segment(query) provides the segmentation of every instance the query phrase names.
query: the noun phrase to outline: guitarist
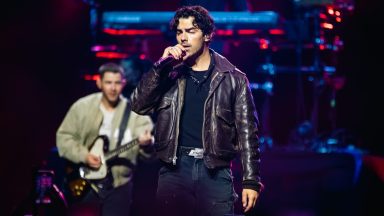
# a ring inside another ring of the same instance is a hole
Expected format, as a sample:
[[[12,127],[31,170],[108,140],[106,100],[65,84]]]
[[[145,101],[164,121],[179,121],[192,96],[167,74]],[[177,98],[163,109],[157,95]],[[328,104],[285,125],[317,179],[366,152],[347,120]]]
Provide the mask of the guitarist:
[[[91,94],[77,100],[70,108],[58,129],[56,135],[56,142],[59,154],[63,158],[80,167],[86,167],[96,171],[103,165],[103,154],[95,153],[91,151],[94,147],[95,141],[100,137],[106,137],[103,144],[103,151],[108,152],[120,146],[128,143],[132,140],[137,140],[138,145],[134,145],[125,151],[119,153],[117,157],[107,163],[108,170],[108,174],[104,177],[100,179],[85,179],[90,186],[91,190],[85,191],[80,201],[72,204],[70,211],[76,212],[83,211],[85,206],[93,206],[86,211],[96,211],[95,215],[110,216],[128,216],[130,213],[130,204],[132,201],[132,181],[134,168],[140,158],[152,159],[154,155],[153,144],[153,138],[151,134],[153,127],[153,122],[150,116],[138,115],[130,110],[130,103],[128,99],[123,96],[122,92],[126,82],[123,68],[119,65],[111,62],[107,62],[99,67],[99,78],[96,83],[101,92]]]

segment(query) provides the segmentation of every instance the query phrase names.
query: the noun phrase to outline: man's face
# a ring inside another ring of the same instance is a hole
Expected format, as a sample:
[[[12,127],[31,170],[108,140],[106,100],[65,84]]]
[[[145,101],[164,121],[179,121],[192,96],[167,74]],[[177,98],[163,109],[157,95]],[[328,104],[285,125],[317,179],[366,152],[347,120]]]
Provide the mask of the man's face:
[[[204,47],[205,46],[206,38],[203,34],[202,30],[198,28],[199,27],[193,25],[193,21],[194,19],[193,17],[189,17],[187,18],[181,18],[179,19],[179,23],[177,27],[176,36],[177,42],[180,44],[184,47],[186,51],[186,55],[184,56],[184,60],[190,57],[190,56],[199,55]]]
[[[106,72],[105,71],[104,75],[98,83],[98,88],[102,91],[103,95],[103,97],[108,103],[113,104],[117,102],[122,91],[125,85],[125,81],[120,73]]]

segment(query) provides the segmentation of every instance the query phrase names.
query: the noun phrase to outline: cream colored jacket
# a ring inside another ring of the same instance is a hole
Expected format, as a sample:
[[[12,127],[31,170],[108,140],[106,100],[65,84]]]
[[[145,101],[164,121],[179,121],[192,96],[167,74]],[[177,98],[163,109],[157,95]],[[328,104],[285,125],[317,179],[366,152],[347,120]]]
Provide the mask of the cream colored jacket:
[[[94,93],[79,99],[71,106],[64,119],[57,131],[56,136],[56,143],[60,157],[62,157],[74,163],[79,164],[84,163],[87,154],[92,144],[99,135],[99,128],[101,125],[103,118],[103,114],[100,108],[102,93]],[[153,127],[152,119],[148,116],[143,115],[139,115],[131,111],[128,122],[127,128],[130,132],[125,131],[124,134],[131,134],[132,139],[136,138],[147,130],[152,131]],[[133,167],[120,165],[112,167],[112,172],[114,179],[114,187],[117,187],[130,181],[132,178]],[[119,154],[119,157],[129,160],[132,165],[136,165],[139,155],[149,158],[154,155],[147,153],[137,145],[132,148]],[[112,122],[112,126],[113,134],[117,134],[126,105],[127,99],[121,95],[121,99],[116,109]],[[109,150],[116,148],[117,136],[113,136],[109,141]],[[125,144],[124,141],[120,144]]]

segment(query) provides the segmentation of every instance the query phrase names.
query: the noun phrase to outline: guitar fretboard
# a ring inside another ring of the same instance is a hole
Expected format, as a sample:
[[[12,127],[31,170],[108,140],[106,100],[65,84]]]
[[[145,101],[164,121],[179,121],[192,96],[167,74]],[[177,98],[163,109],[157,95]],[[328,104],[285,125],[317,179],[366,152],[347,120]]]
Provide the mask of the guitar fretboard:
[[[137,138],[133,140],[116,148],[116,149],[110,151],[103,156],[105,156],[105,160],[108,160],[129,149],[133,147],[134,146],[139,143],[138,139]]]

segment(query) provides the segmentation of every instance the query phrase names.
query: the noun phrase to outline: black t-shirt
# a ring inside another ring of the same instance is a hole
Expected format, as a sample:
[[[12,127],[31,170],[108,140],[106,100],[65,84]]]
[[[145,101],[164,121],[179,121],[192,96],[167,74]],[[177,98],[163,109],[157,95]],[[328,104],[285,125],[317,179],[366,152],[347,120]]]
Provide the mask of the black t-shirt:
[[[211,62],[208,70],[204,71],[193,71],[191,68],[186,74],[186,85],[184,103],[183,109],[181,114],[180,131],[180,135],[179,140],[181,146],[191,147],[202,148],[202,129],[204,116],[204,104],[209,92],[209,88],[211,80],[211,75],[213,67],[213,58],[211,58]]]

